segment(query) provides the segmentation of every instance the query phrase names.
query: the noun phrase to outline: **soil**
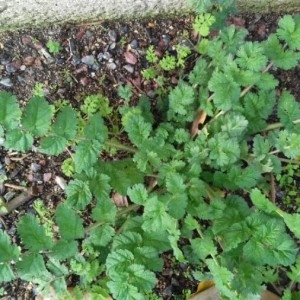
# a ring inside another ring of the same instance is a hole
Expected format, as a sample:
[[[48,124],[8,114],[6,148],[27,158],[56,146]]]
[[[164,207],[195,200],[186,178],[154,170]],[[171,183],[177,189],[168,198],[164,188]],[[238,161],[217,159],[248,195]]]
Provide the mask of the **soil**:
[[[119,105],[120,101],[117,95],[116,89],[119,84],[130,83],[133,87],[134,93],[139,94],[145,93],[149,96],[155,94],[155,88],[142,79],[141,72],[147,65],[144,52],[152,44],[160,56],[187,37],[193,41],[191,22],[193,17],[187,16],[177,19],[134,21],[127,23],[98,23],[58,26],[54,25],[48,28],[36,29],[28,29],[0,35],[0,90],[13,92],[22,105],[30,99],[34,90],[40,90],[51,104],[60,99],[67,99],[75,108],[80,105],[85,96],[92,94],[100,93],[108,97],[113,105]],[[57,175],[69,181],[62,173],[60,167],[64,157],[49,157],[33,151],[25,155],[19,153],[7,152],[0,148],[0,175],[6,176],[7,180],[0,185],[0,193],[4,198],[13,197],[21,192],[23,187],[38,187],[38,197],[44,201],[49,208],[55,208],[64,196],[64,192],[55,179]],[[183,299],[185,290],[195,291],[198,284],[186,275],[190,272],[187,266],[174,265],[171,258],[166,254],[164,271],[158,276],[159,282],[155,292],[164,299]],[[275,31],[279,15],[261,15],[257,14],[232,18],[228,21],[248,29],[249,33],[248,40],[265,40],[270,33]],[[18,240],[16,233],[16,222],[20,216],[28,212],[33,212],[32,201],[30,201],[0,219],[0,228],[5,229],[13,240]],[[32,299],[36,296],[34,287],[29,283],[17,280],[9,284],[4,285],[7,299]],[[290,89],[297,99],[300,99],[300,77],[299,67],[289,72],[280,72],[272,70],[282,84],[281,88]],[[62,49],[56,54],[51,54],[46,46],[49,39],[60,43]]]

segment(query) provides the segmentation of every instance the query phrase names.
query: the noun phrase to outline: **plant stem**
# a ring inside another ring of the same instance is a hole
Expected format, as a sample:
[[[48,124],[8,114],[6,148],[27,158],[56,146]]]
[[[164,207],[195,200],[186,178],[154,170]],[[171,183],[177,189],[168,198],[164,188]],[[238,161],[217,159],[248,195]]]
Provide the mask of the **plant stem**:
[[[133,147],[124,145],[119,143],[120,142],[111,141],[107,141],[104,143],[108,146],[116,148],[119,150],[123,150],[131,153],[136,153],[137,151],[137,149]]]

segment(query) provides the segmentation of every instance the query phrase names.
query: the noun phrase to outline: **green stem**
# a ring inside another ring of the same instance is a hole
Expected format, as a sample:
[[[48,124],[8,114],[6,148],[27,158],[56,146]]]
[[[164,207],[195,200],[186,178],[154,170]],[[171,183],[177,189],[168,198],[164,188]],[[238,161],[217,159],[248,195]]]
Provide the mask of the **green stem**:
[[[107,141],[104,143],[108,146],[116,148],[119,150],[123,150],[128,152],[131,153],[136,153],[137,151],[137,149],[133,147],[124,145],[119,143],[120,142],[111,141]]]
[[[268,131],[278,129],[284,127],[284,125],[282,123],[278,122],[276,123],[270,124],[264,129],[261,131]],[[298,119],[292,122],[294,123],[292,124],[296,125],[300,123],[300,119]]]

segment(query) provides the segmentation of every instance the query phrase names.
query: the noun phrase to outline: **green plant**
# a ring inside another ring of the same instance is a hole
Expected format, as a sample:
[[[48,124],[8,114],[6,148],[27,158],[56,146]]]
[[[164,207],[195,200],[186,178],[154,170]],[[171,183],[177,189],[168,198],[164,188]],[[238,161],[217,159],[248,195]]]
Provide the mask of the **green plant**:
[[[72,158],[68,158],[66,159],[65,159],[61,167],[63,173],[68,177],[72,177],[74,175],[75,171],[75,167],[74,162]]]
[[[42,83],[36,83],[33,89],[32,94],[34,96],[43,97],[44,95],[44,84]]]
[[[52,40],[49,40],[46,45],[50,53],[56,54],[60,52],[61,51],[61,47],[60,43]]]
[[[283,168],[281,173],[276,176],[277,181],[278,181],[281,191],[284,195],[284,199],[283,199],[285,206],[293,208],[295,205],[298,209],[297,210],[299,213],[300,209],[300,195],[298,189],[298,182],[300,177],[299,166],[297,163],[290,163],[283,167]]]
[[[37,213],[41,224],[43,224],[43,225],[45,229],[45,234],[50,237],[53,238],[54,238],[53,233],[53,226],[55,225],[53,219],[52,221],[51,211],[46,207],[44,203],[41,199],[37,199],[33,204],[33,207]]]
[[[213,279],[223,299],[247,299],[260,294],[265,284],[277,282],[280,268],[288,269],[291,283],[285,294],[291,293],[294,283],[299,281],[300,268],[296,238],[300,237],[300,214],[285,212],[268,199],[269,174],[280,175],[285,161],[293,163],[300,155],[300,105],[288,91],[274,92],[279,83],[269,71],[271,67],[290,69],[299,64],[300,17],[285,16],[279,22],[279,29],[264,42],[245,42],[246,30],[225,26],[219,35],[207,40],[191,72],[182,77],[176,87],[169,89],[165,105],[156,107],[154,117],[149,99],[143,95],[136,106],[129,105],[130,87],[119,88],[120,97],[126,100],[118,109],[121,118],[122,132],[127,132],[127,137],[110,139],[112,127],[103,120],[110,116],[111,110],[104,96],[94,95],[86,98],[80,112],[69,106],[64,107],[54,115],[45,98],[34,96],[22,110],[15,97],[6,91],[0,93],[0,133],[5,140],[4,148],[23,152],[30,151],[35,139],[39,140],[37,151],[50,155],[58,155],[64,152],[67,145],[72,144],[74,174],[66,189],[66,199],[55,208],[53,219],[59,230],[52,239],[46,232],[46,228],[33,213],[20,217],[17,230],[22,246],[12,243],[7,233],[0,231],[0,281],[9,281],[17,277],[32,282],[45,292],[52,288],[60,295],[67,294],[67,279],[74,274],[78,277],[77,293],[88,292],[97,299],[104,299],[110,294],[116,299],[145,299],[155,286],[157,281],[155,274],[163,269],[162,253],[172,251],[174,260],[191,264],[194,269],[193,276],[198,280]],[[108,147],[127,153],[127,157],[116,160],[101,160],[101,153]],[[124,208],[117,207],[110,198],[115,193],[128,198],[130,205]],[[269,116],[273,113],[278,117],[279,123],[269,123]]]

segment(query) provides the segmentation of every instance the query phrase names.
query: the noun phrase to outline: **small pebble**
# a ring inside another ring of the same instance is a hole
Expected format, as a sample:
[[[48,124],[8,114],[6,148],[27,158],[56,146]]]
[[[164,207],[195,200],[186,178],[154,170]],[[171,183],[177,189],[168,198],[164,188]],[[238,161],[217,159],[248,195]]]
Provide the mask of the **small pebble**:
[[[134,72],[134,67],[131,65],[128,64],[124,66],[124,68],[127,72],[132,73]]]
[[[120,31],[120,35],[122,36],[128,33],[129,32],[129,28],[128,25],[123,25],[125,26],[121,26]]]
[[[103,59],[108,60],[113,56],[108,52],[106,52],[108,51],[104,52],[103,57]]]
[[[90,66],[91,66],[95,63],[95,59],[93,55],[86,55],[88,56],[84,56],[81,60],[83,64],[84,63]]]
[[[117,67],[115,63],[111,62],[107,64],[108,69],[113,70],[115,70]]]
[[[31,166],[31,170],[34,172],[39,172],[37,171],[41,170],[41,166],[40,165],[36,163],[32,163]]]
[[[3,78],[0,82],[0,84],[6,87],[12,87],[13,85],[12,81],[10,80],[12,79],[5,77],[7,78]]]
[[[18,80],[21,85],[25,85],[26,83],[26,81],[24,77],[18,75],[17,80],[18,78]]]
[[[25,71],[26,70],[26,66],[25,65],[21,65],[20,69],[21,71]]]
[[[15,195],[17,193],[13,192],[10,191],[6,193],[3,197],[4,197],[6,201],[10,201]]]
[[[117,38],[117,34],[115,30],[109,30],[108,34],[109,38],[112,42],[116,42]]]
[[[9,73],[15,73],[17,70],[16,66],[12,63],[10,63],[6,65],[6,71]]]
[[[0,63],[3,65],[5,65],[11,62],[11,60],[9,56],[5,54],[3,54],[2,56],[1,54]]]
[[[130,45],[132,49],[137,49],[138,47],[138,41],[135,39],[131,41]]]
[[[95,63],[95,65],[94,63],[91,67],[94,71],[98,71],[100,69],[100,65]]]
[[[89,82],[89,81],[87,77],[84,77],[80,79],[80,81],[81,85],[86,86]]]
[[[101,51],[97,56],[98,61],[101,62],[103,60],[104,56],[104,55]]]
[[[35,61],[35,57],[31,56],[26,56],[23,60],[23,64],[27,66],[29,66],[33,65],[34,61]]]
[[[58,176],[56,176],[55,179],[55,181],[60,188],[64,190],[67,188],[67,182],[62,177]]]
[[[116,45],[116,43],[114,42],[109,45],[109,49],[111,50],[115,49]]]

